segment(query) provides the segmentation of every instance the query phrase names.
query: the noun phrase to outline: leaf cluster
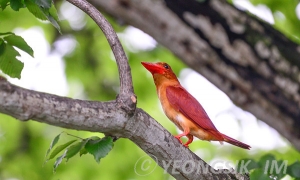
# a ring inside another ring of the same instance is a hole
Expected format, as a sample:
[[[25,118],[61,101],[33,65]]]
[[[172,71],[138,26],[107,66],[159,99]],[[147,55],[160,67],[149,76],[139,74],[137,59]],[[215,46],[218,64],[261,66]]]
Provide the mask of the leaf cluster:
[[[108,136],[101,138],[94,136],[84,139],[68,134],[67,135],[78,138],[69,141],[56,147],[57,148],[53,149],[54,147],[58,142],[60,138],[60,136],[64,133],[60,133],[53,139],[46,153],[46,162],[56,157],[59,153],[64,152],[59,156],[57,157],[53,167],[55,171],[64,159],[66,159],[66,162],[77,154],[81,156],[88,153],[92,155],[97,163],[99,163],[101,158],[105,157],[111,150],[113,147],[113,138]]]
[[[14,48],[18,48],[24,51],[33,57],[33,51],[30,46],[26,43],[22,37],[18,36],[11,32],[0,33],[0,70],[4,73],[13,78],[21,78],[21,72],[24,66],[24,64],[15,57],[20,56],[19,52]],[[52,0],[0,0],[0,7],[3,12],[9,5],[13,11],[18,11],[22,8],[25,8],[37,18],[41,20],[49,20],[54,27],[60,32],[60,27],[58,24],[58,17],[57,12],[53,4]]]
[[[8,5],[15,11],[19,11],[20,8],[27,8],[30,13],[31,13],[37,18],[41,20],[46,20],[50,21],[53,26],[60,32],[60,27],[57,21],[58,21],[58,17],[56,9],[54,5],[53,4],[52,0],[0,0],[0,6],[3,12],[5,10]]]
[[[253,159],[245,158],[247,159],[241,159],[237,165],[236,170],[237,171],[241,173],[250,173],[250,179],[261,180],[270,180],[275,179],[277,180],[282,179],[287,175],[288,175],[296,179],[296,180],[300,180],[300,162],[298,161],[295,162],[289,165],[287,160],[282,160],[276,159],[274,155],[270,154],[267,154],[263,156],[257,161]]]
[[[0,33],[0,70],[11,77],[16,78],[20,78],[21,76],[21,72],[24,66],[24,64],[15,57],[20,56],[19,52],[14,48],[19,48],[33,57],[33,51],[30,46],[26,43],[22,37],[18,36],[13,33],[9,32],[5,32],[7,33]]]

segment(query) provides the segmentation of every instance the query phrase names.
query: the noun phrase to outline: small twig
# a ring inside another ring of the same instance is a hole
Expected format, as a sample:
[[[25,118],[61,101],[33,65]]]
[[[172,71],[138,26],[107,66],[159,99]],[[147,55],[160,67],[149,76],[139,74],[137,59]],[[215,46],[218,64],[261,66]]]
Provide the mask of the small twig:
[[[70,134],[66,132],[62,132],[69,136],[70,136],[74,137],[78,139],[84,140],[84,139],[78,136]]]

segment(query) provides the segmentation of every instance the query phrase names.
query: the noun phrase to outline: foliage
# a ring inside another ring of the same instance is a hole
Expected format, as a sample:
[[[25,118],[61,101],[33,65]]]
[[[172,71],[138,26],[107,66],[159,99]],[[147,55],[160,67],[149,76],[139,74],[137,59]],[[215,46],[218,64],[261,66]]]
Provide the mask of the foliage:
[[[11,77],[16,78],[21,78],[21,72],[23,68],[24,64],[15,57],[20,56],[19,52],[13,47],[16,47],[24,51],[33,57],[33,51],[30,46],[26,43],[22,37],[18,36],[11,32],[6,32],[4,33],[0,33],[0,48],[0,70]],[[60,28],[57,22],[58,18],[56,10],[51,0],[0,0],[0,6],[3,12],[9,4],[14,11],[18,11],[22,8],[26,8],[37,18],[43,20],[49,20],[52,24],[60,33]]]
[[[170,179],[170,176],[166,174],[162,168],[156,167],[149,175],[137,174],[135,170],[138,161],[141,157],[148,156],[133,143],[126,139],[119,139],[114,143],[114,148],[109,155],[102,159],[100,164],[95,163],[111,148],[99,150],[98,142],[104,138],[101,134],[63,129],[63,132],[80,137],[92,137],[85,139],[69,139],[69,136],[58,135],[62,129],[31,121],[25,123],[14,120],[6,115],[0,114],[0,179],[27,179],[36,180],[43,179],[47,180],[68,179],[78,180],[85,179],[93,180],[100,179],[112,179],[116,180],[135,179],[151,180],[156,179]],[[84,26],[80,29],[73,29],[69,20],[60,21],[62,36],[50,25],[36,20],[31,14],[34,8],[30,12],[21,1],[0,0],[1,8],[6,10],[0,13],[1,32],[12,32],[17,28],[29,28],[35,26],[42,27],[50,44],[57,42],[65,38],[72,38],[75,42],[75,48],[70,52],[64,55],[65,70],[70,89],[69,97],[93,100],[113,100],[117,94],[119,85],[117,68],[109,46],[103,34],[90,18],[84,15],[83,22]],[[141,67],[140,61],[165,61],[172,64],[172,68],[178,76],[184,66],[171,52],[159,45],[150,50],[139,50],[134,52],[124,46],[131,66],[135,91],[138,98],[138,107],[142,108],[173,134],[176,134],[175,126],[166,118],[160,108],[152,79],[147,71]],[[226,146],[216,146],[210,143],[197,140],[190,145],[190,149],[206,161],[209,162],[216,158],[220,158],[232,162],[239,161],[244,158],[249,158],[254,162],[251,166],[257,168],[250,170],[251,176],[261,173],[259,167],[262,157],[267,153],[272,153],[276,159],[288,160],[289,164],[286,172],[293,177],[298,177],[296,169],[300,164],[294,160],[300,158],[299,152],[290,147],[283,147],[269,151],[245,151],[238,148]],[[114,28],[119,34],[123,33],[126,26],[118,24],[117,20],[107,17]],[[53,164],[46,163],[42,167],[45,156],[45,150],[47,155],[46,161],[55,160],[54,164],[59,165],[59,169],[53,174]],[[60,7],[63,3],[57,1],[55,5],[61,13]],[[77,84],[83,87],[83,91],[78,96],[78,88]],[[79,159],[80,155],[89,154],[93,156],[87,156],[83,159]],[[64,160],[71,160],[67,165],[60,163]],[[92,136],[101,136],[98,140],[94,140]],[[20,7],[18,13],[12,7]],[[42,9],[37,16],[44,14]],[[41,7],[43,1],[37,1]],[[57,50],[53,45],[51,51]],[[87,147],[87,142],[93,142]],[[105,152],[99,154],[95,152]]]
[[[52,0],[1,0],[0,2],[0,6],[3,12],[5,10],[8,5],[10,5],[11,9],[15,10],[13,11],[18,11],[22,8],[27,8],[30,13],[31,13],[37,18],[41,20],[49,20],[52,24],[53,26],[57,28],[58,31],[60,31],[60,28],[57,22],[58,20],[58,16],[55,8],[52,2]]]
[[[13,33],[9,32],[5,33],[0,33],[0,44],[0,70],[11,77],[15,77],[20,79],[21,75],[21,72],[23,68],[23,63],[19,61],[16,57],[20,55],[18,51],[14,48],[19,48],[33,57],[33,51],[30,46],[26,43],[22,37],[18,36]]]
[[[249,173],[250,171],[250,177],[251,179],[260,180],[282,179],[287,175],[296,179],[300,177],[300,171],[299,173],[300,166],[300,162],[298,161],[297,161],[292,164],[288,165],[288,161],[286,160],[280,160],[276,159],[274,155],[270,154],[267,154],[263,156],[257,161],[253,159],[245,158],[247,159],[241,159],[237,165],[236,170],[236,171],[244,173]]]
[[[112,137],[106,136],[108,137],[101,138],[94,136],[84,139],[68,134],[69,135],[81,140],[79,142],[75,142],[78,140],[71,140],[55,148],[49,156],[49,154],[53,148],[58,142],[62,133],[60,133],[53,139],[47,151],[46,156],[47,158],[46,163],[49,159],[50,160],[57,156],[58,154],[64,150],[63,154],[57,158],[54,164],[54,172],[58,166],[62,161],[64,158],[67,161],[71,158],[77,154],[83,155],[88,153],[94,156],[95,162],[99,163],[101,158],[105,157],[111,150],[113,146],[113,141]]]

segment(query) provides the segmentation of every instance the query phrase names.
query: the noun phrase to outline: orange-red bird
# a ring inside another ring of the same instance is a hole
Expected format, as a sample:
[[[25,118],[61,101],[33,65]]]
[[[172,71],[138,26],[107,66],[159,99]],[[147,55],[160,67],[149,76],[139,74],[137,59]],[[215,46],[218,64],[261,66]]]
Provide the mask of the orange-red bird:
[[[250,149],[250,146],[221,133],[218,131],[199,102],[188,92],[182,87],[176,76],[173,72],[171,68],[167,63],[161,62],[156,63],[142,62],[142,64],[146,69],[152,73],[158,96],[160,100],[163,109],[166,115],[183,133],[176,136],[175,137],[183,144],[180,138],[186,136],[189,140],[183,145],[187,147],[193,140],[193,136],[203,140],[212,141],[220,141],[221,143],[224,141],[233,145],[246,149]]]

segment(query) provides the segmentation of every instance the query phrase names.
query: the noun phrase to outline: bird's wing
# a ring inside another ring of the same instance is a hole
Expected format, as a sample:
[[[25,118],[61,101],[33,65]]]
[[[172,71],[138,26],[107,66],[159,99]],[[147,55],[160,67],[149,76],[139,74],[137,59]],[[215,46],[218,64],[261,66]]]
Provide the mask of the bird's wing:
[[[169,102],[173,108],[180,112],[189,119],[193,121],[199,126],[204,129],[209,130],[214,132],[218,132],[218,131],[214,125],[201,105],[195,98],[182,87],[180,86],[168,86],[166,89],[166,95]]]

